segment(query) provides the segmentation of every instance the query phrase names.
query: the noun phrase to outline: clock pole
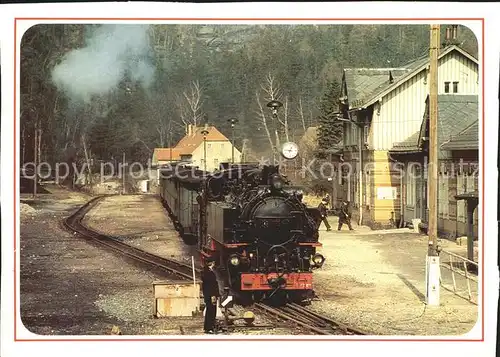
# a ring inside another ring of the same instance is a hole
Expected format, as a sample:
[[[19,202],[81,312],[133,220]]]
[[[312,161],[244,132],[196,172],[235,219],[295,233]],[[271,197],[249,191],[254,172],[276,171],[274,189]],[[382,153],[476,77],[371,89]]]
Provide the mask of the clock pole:
[[[271,109],[273,117],[277,120],[278,116],[277,117],[278,112],[278,108],[282,107],[284,105],[279,101],[275,99],[274,99],[269,102],[266,106]],[[278,146],[278,140],[276,140],[276,142],[273,146],[273,166],[275,163],[275,154],[277,153],[278,149],[277,144]],[[281,158],[279,158],[278,167],[279,170],[280,168]],[[278,135],[276,130],[276,134],[277,138],[275,139],[278,139]]]

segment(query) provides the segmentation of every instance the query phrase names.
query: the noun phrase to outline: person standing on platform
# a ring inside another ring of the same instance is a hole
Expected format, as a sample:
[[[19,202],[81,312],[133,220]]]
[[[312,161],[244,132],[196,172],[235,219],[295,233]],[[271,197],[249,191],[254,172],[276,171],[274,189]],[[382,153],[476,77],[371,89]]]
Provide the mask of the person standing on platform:
[[[339,215],[339,221],[338,228],[339,232],[342,228],[342,224],[347,224],[350,230],[352,231],[353,229],[351,225],[351,216],[349,210],[348,202],[344,201],[343,200],[341,207]]]
[[[204,326],[204,332],[208,334],[213,334],[215,330],[216,315],[217,309],[217,299],[219,295],[219,288],[217,278],[215,274],[215,259],[211,258],[207,258],[205,261],[205,265],[203,269],[202,276],[202,290],[204,298],[204,302],[206,307],[205,313]]]

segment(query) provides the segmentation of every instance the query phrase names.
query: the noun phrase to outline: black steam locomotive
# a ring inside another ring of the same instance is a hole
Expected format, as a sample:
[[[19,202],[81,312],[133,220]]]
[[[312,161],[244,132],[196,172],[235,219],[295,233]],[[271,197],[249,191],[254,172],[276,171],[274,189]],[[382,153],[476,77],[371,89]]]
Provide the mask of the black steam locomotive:
[[[302,202],[302,190],[294,186],[281,174],[276,166],[240,165],[227,165],[219,171],[210,174],[188,167],[174,166],[162,172],[161,183],[161,196],[184,240],[196,242],[202,258],[215,257],[218,261],[225,284],[241,295],[254,301],[275,298],[281,301],[291,300],[301,301],[310,297],[313,290],[312,270],[322,266],[324,257],[316,252],[316,248],[322,246],[318,241],[319,211],[315,208],[308,208]]]

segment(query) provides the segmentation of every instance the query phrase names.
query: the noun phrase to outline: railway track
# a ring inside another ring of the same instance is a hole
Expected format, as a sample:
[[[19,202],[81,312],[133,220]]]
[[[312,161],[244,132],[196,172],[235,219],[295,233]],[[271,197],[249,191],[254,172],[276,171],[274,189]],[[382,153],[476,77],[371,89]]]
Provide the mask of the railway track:
[[[97,232],[82,224],[82,220],[88,212],[107,196],[98,196],[88,202],[70,216],[63,221],[64,226],[69,230],[76,233],[97,243],[134,260],[168,273],[175,275],[183,279],[193,279],[192,267],[186,264],[182,263],[155,255],[134,247],[122,242],[116,237],[107,235]],[[199,269],[195,269],[196,274],[200,273]]]
[[[82,221],[86,214],[107,196],[99,196],[91,200],[81,207],[74,213],[63,221],[64,226],[69,230],[95,242],[109,249],[149,266],[177,276],[182,279],[193,279],[192,266],[155,255],[134,247],[122,242],[116,237],[100,233],[84,225]],[[288,304],[282,307],[272,307],[262,303],[257,303],[252,306],[266,315],[285,320],[294,324],[307,331],[322,335],[365,335],[365,332],[350,328],[331,319],[322,316],[311,310],[297,304]],[[201,271],[195,268],[195,272],[199,275]]]
[[[260,303],[258,303],[253,306],[269,315],[293,323],[308,331],[321,335],[366,335],[366,333],[360,330],[351,328],[326,317],[322,316],[315,312],[307,308],[294,303],[279,307],[273,307]]]

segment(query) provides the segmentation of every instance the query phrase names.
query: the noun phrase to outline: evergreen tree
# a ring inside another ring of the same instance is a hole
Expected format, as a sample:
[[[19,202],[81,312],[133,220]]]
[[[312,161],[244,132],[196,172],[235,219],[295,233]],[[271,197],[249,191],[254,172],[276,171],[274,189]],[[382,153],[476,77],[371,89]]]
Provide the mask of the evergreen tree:
[[[318,132],[318,144],[317,157],[323,159],[328,157],[327,151],[332,150],[335,146],[341,142],[343,133],[341,121],[336,120],[334,113],[339,112],[339,100],[341,92],[341,84],[335,79],[328,84],[326,93],[324,94],[320,104],[320,114],[318,118],[319,125]]]

